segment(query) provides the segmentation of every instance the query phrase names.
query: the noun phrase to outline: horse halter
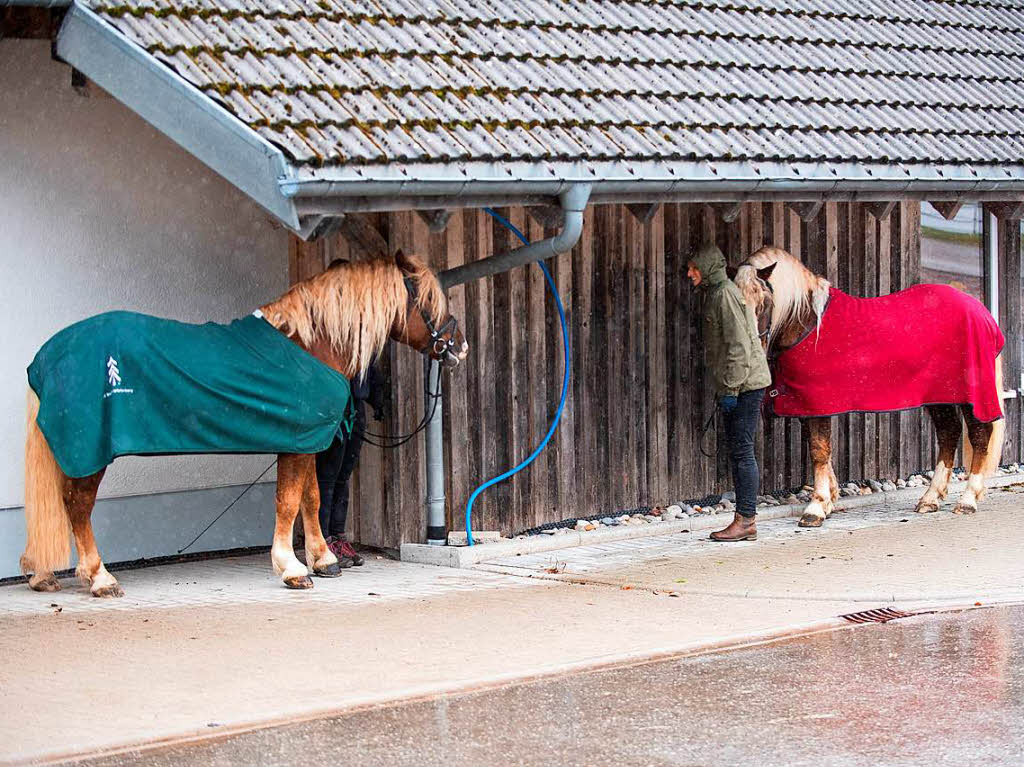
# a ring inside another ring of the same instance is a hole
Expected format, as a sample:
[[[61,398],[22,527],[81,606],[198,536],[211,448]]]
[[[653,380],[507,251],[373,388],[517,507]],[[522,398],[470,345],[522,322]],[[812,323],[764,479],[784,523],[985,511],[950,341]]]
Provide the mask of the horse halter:
[[[431,337],[431,343],[419,351],[426,356],[432,352],[441,364],[455,366],[459,364],[459,358],[455,351],[455,335],[457,328],[457,321],[454,315],[449,314],[447,319],[439,328],[435,328],[432,320],[429,315],[424,309],[420,307],[420,315]],[[410,276],[404,276],[404,282],[410,302],[415,303],[418,296],[418,292],[415,281]]]
[[[432,392],[429,382],[431,376],[425,375],[423,380],[425,400],[431,403],[416,428],[408,434],[395,436],[364,431],[361,440],[379,448],[392,449],[400,447],[424,430],[429,422],[433,419],[439,401],[442,397],[441,390],[442,380],[440,374],[436,378],[436,384]],[[431,352],[437,355],[439,364],[452,366],[459,365],[459,356],[454,352],[455,342],[454,338],[457,327],[457,321],[451,313],[440,328],[435,328],[427,312],[420,308],[420,315],[431,337],[431,343],[418,351],[429,358]],[[418,295],[415,281],[411,277],[406,275],[404,280],[409,302],[415,302]],[[374,439],[387,440],[391,442],[378,442]]]
[[[764,330],[759,332],[758,337],[760,339],[766,339],[770,334],[772,327],[772,312],[768,311],[768,320]],[[770,282],[766,280],[761,280],[771,295],[774,296],[774,290]]]

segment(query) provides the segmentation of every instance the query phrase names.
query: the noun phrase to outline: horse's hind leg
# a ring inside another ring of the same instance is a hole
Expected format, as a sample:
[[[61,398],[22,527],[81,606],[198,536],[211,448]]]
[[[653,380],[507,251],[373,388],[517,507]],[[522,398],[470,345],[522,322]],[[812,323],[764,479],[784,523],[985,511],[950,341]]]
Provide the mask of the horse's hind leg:
[[[828,469],[828,475],[831,500],[834,502],[839,499],[840,495],[839,483],[834,470],[834,467],[829,460]]]
[[[70,479],[67,484],[65,494],[65,503],[71,523],[79,559],[76,572],[81,581],[90,588],[91,594],[96,597],[120,597],[124,595],[123,590],[115,578],[108,572],[103,564],[97,548],[91,525],[91,514],[95,504],[97,492],[105,470],[84,478]]]
[[[831,462],[832,449],[831,438],[831,418],[809,418],[804,423],[809,435],[809,450],[813,465],[814,479],[814,488],[811,501],[805,509],[798,523],[800,527],[819,527],[833,510],[833,502],[838,493],[838,488]]]
[[[341,575],[341,568],[336,557],[328,548],[320,527],[319,516],[320,495],[316,476],[315,459],[310,463],[305,482],[300,511],[302,517],[304,536],[304,545],[307,565],[311,567],[314,574],[323,577],[336,577]]]
[[[967,424],[967,434],[972,450],[970,465],[965,467],[969,473],[967,488],[954,509],[954,513],[961,514],[971,514],[976,512],[978,503],[984,495],[985,466],[987,462],[989,447],[994,427],[992,423],[981,423],[974,418],[970,408],[963,408],[964,419]]]
[[[306,567],[296,558],[292,545],[292,528],[302,500],[308,471],[315,457],[307,455],[281,454],[278,461],[276,503],[276,522],[271,554],[272,561],[275,572],[282,576],[283,581],[289,588],[306,589],[314,587]]]
[[[925,407],[936,429],[939,451],[933,477],[930,485],[916,507],[918,513],[938,512],[939,501],[946,498],[955,460],[956,452],[962,433],[962,421],[955,405],[932,405]]]

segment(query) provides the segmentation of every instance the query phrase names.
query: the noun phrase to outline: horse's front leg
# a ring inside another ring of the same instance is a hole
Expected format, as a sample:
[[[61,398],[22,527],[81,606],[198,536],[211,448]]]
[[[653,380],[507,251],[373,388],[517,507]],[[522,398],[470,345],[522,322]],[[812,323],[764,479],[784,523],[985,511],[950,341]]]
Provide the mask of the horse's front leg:
[[[809,440],[809,450],[813,466],[814,479],[812,499],[804,511],[798,523],[800,527],[820,527],[833,509],[833,503],[837,493],[837,485],[831,463],[831,418],[809,418],[802,422],[807,431]]]
[[[288,454],[281,454],[278,458],[276,504],[276,522],[271,554],[274,571],[281,576],[286,586],[297,589],[306,589],[314,587],[306,568],[296,557],[292,545],[292,528],[301,504],[308,474],[308,465],[314,461],[313,456]]]
[[[315,575],[326,577],[336,577],[341,575],[341,568],[336,557],[329,549],[322,533],[319,520],[319,512],[320,498],[315,465],[315,456],[308,456],[309,460],[300,509],[303,525],[306,561]]]

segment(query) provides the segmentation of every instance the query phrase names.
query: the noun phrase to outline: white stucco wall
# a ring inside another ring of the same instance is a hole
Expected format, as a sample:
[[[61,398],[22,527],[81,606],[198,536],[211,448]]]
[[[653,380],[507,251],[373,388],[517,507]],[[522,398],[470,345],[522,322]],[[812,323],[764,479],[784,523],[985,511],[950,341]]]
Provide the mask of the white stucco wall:
[[[287,235],[269,216],[229,184],[111,98],[81,98],[70,86],[70,68],[51,60],[47,41],[0,40],[0,285],[2,315],[0,337],[0,445],[4,445],[4,460],[0,461],[0,508],[23,504],[23,452],[26,367],[41,344],[57,330],[83,317],[119,307],[188,321],[227,320],[248,312],[287,288]],[[248,483],[268,465],[267,457],[200,457],[119,459],[108,472],[100,493],[104,497]]]

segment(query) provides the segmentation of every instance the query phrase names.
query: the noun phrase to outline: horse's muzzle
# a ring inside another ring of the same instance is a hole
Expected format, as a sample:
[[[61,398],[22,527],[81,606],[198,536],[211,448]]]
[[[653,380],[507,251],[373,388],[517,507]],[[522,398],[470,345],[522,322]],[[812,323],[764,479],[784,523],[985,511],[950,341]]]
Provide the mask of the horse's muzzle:
[[[453,368],[457,367],[461,362],[467,358],[469,350],[469,345],[464,341],[460,350],[456,352],[449,350],[442,356],[441,363],[444,367]]]

